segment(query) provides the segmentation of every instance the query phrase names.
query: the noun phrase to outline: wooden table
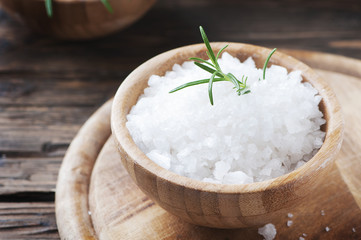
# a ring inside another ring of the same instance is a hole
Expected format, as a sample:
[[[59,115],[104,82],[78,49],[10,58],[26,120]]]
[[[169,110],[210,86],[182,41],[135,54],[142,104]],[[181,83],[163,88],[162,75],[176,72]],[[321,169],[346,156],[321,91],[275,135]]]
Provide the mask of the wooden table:
[[[211,41],[228,41],[243,42],[272,47],[328,52],[361,59],[361,3],[357,0],[342,1],[336,0],[251,1],[229,0],[225,1],[159,0],[153,9],[141,20],[126,30],[102,39],[84,42],[63,42],[31,33],[26,27],[12,20],[5,12],[0,9],[0,239],[59,239],[54,210],[54,196],[58,170],[67,147],[81,126],[92,113],[108,99],[112,97],[121,81],[137,66],[154,55],[173,48],[202,41],[197,26],[203,25]]]

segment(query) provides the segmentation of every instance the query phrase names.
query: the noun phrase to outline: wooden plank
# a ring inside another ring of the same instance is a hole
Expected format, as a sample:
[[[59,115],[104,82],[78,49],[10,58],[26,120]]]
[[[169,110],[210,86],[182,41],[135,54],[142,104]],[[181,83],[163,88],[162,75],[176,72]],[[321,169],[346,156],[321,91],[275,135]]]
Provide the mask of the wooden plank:
[[[0,126],[0,152],[6,153],[7,152],[43,152],[48,144],[57,145],[62,145],[66,147],[79,129],[81,125],[92,112],[94,107],[90,108],[69,108],[59,107],[41,108],[37,107],[33,108],[29,107],[30,108],[8,108],[0,112],[1,125]]]
[[[120,75],[111,77],[107,76],[106,77],[98,75],[93,76],[78,74],[63,74],[61,77],[60,74],[32,73],[0,73],[0,112],[7,112],[6,107],[43,106],[51,107],[62,106],[72,108],[79,108],[78,111],[83,107],[94,107],[98,106],[113,96],[117,88],[125,77]],[[27,110],[19,108],[19,111]],[[38,110],[42,112],[43,108]],[[37,111],[30,111],[36,113]]]
[[[7,156],[0,156],[0,195],[6,195],[22,192],[55,192],[55,189],[58,171],[62,161],[62,156],[58,157],[20,158],[5,157]]]
[[[0,202],[0,239],[59,239],[59,237],[55,220],[55,214],[54,203],[6,203]]]
[[[121,80],[109,81],[105,81],[69,80],[59,80],[53,81],[41,79],[16,79],[0,77],[0,152],[46,152],[50,149],[48,144],[66,148],[80,127],[96,108],[112,96],[119,85]]]

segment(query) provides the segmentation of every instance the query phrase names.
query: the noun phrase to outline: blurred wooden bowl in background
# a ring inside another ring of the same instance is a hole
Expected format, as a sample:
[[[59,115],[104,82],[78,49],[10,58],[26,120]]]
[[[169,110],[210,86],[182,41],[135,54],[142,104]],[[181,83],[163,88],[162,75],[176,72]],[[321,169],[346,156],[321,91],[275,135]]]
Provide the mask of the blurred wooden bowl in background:
[[[0,6],[4,8],[11,16],[20,20],[37,32],[62,39],[73,40],[85,40],[104,36],[115,32],[128,26],[137,20],[147,12],[154,4],[156,0],[109,0],[113,13],[109,12],[100,0],[53,0],[53,16],[49,17],[47,14],[44,0],[0,0]]]

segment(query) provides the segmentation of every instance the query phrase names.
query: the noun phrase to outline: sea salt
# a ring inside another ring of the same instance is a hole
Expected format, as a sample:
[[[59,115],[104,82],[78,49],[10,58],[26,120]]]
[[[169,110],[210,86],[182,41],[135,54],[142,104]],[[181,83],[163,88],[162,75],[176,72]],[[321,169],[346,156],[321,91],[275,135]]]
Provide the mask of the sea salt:
[[[321,216],[324,216],[325,215],[325,211],[323,210],[321,210]]]
[[[292,213],[288,213],[287,215],[290,219],[291,217],[292,219],[293,215]]]
[[[301,237],[299,237],[299,240],[305,240],[305,238]]]
[[[270,223],[258,229],[258,233],[263,236],[265,240],[273,240],[275,237],[277,233],[275,226],[272,224]]]
[[[352,228],[352,232],[356,232],[356,229],[354,228]]]
[[[128,115],[126,125],[133,139],[139,148],[151,159],[162,167],[181,175],[206,182],[230,184],[239,184],[267,180],[285,174],[306,163],[317,151],[322,145],[325,133],[320,130],[320,126],[326,122],[318,108],[321,98],[316,90],[308,83],[301,83],[302,79],[301,72],[297,71],[289,73],[285,68],[274,65],[267,69],[266,79],[262,81],[262,69],[257,69],[253,60],[249,58],[243,63],[225,52],[218,62],[225,73],[232,72],[239,80],[244,75],[249,77],[247,83],[250,87],[251,93],[244,95],[238,96],[230,82],[215,82],[213,87],[214,107],[209,102],[207,84],[193,86],[171,94],[167,93],[172,89],[187,82],[211,77],[209,73],[197,67],[191,62],[186,62],[181,65],[174,65],[172,71],[167,72],[164,76],[151,76],[148,82],[149,87],[145,89],[143,94]]]
[[[289,220],[287,221],[287,225],[288,227],[292,226],[293,222],[294,221]]]
[[[326,233],[327,231],[328,233],[331,229],[327,226],[325,228]]]

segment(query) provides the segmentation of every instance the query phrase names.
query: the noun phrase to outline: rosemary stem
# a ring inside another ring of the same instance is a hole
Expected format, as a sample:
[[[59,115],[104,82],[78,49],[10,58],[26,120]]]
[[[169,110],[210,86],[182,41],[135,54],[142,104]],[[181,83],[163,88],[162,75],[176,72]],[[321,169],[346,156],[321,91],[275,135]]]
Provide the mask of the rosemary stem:
[[[274,52],[278,49],[276,48],[274,48],[270,53],[267,58],[264,64],[263,69],[263,80],[265,80],[266,69],[269,61]]]

